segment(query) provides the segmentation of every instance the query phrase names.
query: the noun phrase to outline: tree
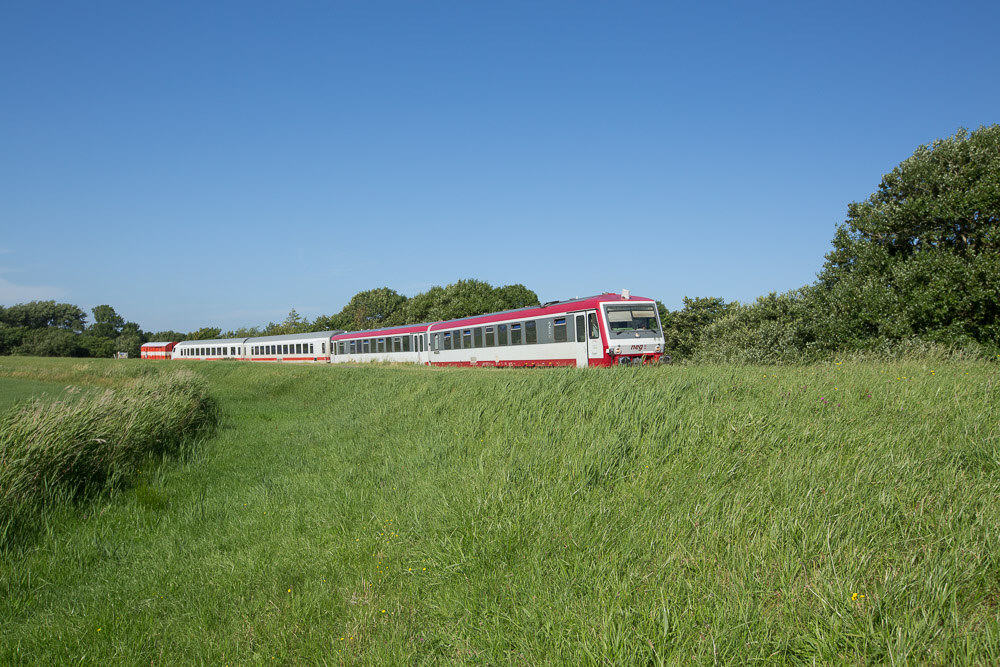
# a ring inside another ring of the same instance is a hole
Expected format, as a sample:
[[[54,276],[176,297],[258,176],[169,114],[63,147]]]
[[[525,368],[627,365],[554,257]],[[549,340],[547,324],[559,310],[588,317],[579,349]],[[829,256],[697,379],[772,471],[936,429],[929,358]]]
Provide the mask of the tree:
[[[27,330],[20,345],[13,351],[17,354],[36,356],[63,357],[76,357],[86,355],[87,350],[80,345],[81,336],[67,329],[59,327],[48,327]]]
[[[221,329],[213,327],[204,327],[188,334],[186,340],[208,340],[219,339],[221,336]]]
[[[349,331],[357,331],[391,326],[404,323],[405,308],[407,301],[406,297],[387,287],[382,287],[357,293],[337,316],[318,318],[312,329],[317,331],[342,329]]]
[[[536,293],[521,284],[516,284],[499,287],[494,290],[498,310],[510,310],[540,305],[540,302]]]
[[[113,339],[117,337],[125,324],[124,319],[116,313],[114,309],[109,305],[101,305],[93,308],[94,322],[88,329],[88,333],[94,336],[99,337]]]
[[[85,356],[97,358],[107,358],[113,356],[115,349],[115,339],[108,338],[91,334],[88,332],[77,337],[77,341],[80,346],[85,352]]]
[[[143,339],[143,333],[137,324],[133,322],[126,322],[123,326],[120,333],[115,341],[115,351],[127,353],[130,358],[139,358]]]
[[[667,311],[664,307],[660,312],[665,342],[664,352],[676,358],[685,358],[693,355],[705,330],[709,325],[734,311],[739,305],[735,302],[728,303],[721,297],[699,297],[695,298],[683,297],[683,309],[676,311]]]
[[[187,339],[185,334],[171,330],[166,330],[162,331],[149,333],[144,333],[144,342],[179,342]]]
[[[816,289],[817,316],[825,319],[830,336],[840,344],[857,345],[859,341],[889,341],[916,335],[952,344],[1000,342],[1000,124],[968,132],[961,130],[952,137],[919,147],[914,154],[883,177],[878,189],[866,201],[849,204],[847,220],[838,227]]]
[[[420,293],[409,299],[406,304],[404,320],[406,324],[428,323],[440,319],[437,315],[437,311],[438,305],[444,294],[444,288],[439,286],[433,286],[427,291]]]
[[[13,327],[22,327],[33,329],[56,327],[76,332],[82,332],[86,318],[85,313],[78,307],[71,304],[57,303],[53,301],[34,301],[23,304],[19,304],[6,308],[0,307],[0,323]]]
[[[240,327],[240,328],[221,333],[220,338],[244,338],[257,337],[263,335],[263,333],[259,327]],[[182,339],[170,339],[173,340],[184,340]]]

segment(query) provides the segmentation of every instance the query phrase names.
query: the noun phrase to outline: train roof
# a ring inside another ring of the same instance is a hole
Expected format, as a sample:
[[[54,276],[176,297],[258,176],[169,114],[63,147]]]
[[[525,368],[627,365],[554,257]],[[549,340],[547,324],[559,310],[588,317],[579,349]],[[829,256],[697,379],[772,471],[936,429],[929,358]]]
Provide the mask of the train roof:
[[[229,338],[225,339],[186,340],[179,343],[176,346],[191,346],[196,345],[200,346],[223,345],[229,345],[242,344],[248,339],[244,338]]]
[[[253,337],[245,339],[247,343],[260,343],[303,340],[310,339],[319,339],[317,338],[329,339],[333,336],[343,332],[340,330],[332,330],[330,331],[310,332],[304,333]]]
[[[331,338],[334,340],[340,340],[358,337],[375,337],[391,335],[400,335],[412,333],[425,333],[431,323],[421,323],[419,324],[402,325],[377,329],[357,331],[341,331]]]
[[[173,341],[165,341],[163,342],[149,342],[145,343],[140,347],[162,347],[171,345],[177,343]]]

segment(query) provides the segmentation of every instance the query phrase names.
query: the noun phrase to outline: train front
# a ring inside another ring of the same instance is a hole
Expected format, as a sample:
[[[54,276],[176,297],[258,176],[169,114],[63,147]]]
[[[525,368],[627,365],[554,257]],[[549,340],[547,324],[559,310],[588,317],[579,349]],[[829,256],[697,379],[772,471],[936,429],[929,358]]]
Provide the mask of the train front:
[[[663,353],[665,342],[655,302],[650,300],[629,299],[626,292],[620,301],[603,304],[603,313],[607,328],[608,340],[607,352],[613,364],[626,365],[637,365],[649,363],[657,363],[664,359]]]

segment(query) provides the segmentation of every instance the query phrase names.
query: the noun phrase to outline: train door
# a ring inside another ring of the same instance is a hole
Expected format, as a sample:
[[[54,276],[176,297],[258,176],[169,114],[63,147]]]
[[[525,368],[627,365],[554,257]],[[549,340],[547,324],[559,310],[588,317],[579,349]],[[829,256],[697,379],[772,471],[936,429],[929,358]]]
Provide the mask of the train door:
[[[604,351],[601,338],[599,322],[596,311],[591,310],[572,314],[574,318],[576,340],[577,344],[576,353],[577,367],[586,367],[596,360],[604,359]]]
[[[415,339],[418,351],[418,364],[425,365],[429,362],[428,338],[428,334],[421,332],[415,335]]]
[[[603,347],[598,316],[596,310],[587,311],[587,335],[588,361],[603,359],[605,355]]]
[[[587,317],[587,313],[573,313],[575,342],[576,364],[577,368],[583,368],[588,366]]]

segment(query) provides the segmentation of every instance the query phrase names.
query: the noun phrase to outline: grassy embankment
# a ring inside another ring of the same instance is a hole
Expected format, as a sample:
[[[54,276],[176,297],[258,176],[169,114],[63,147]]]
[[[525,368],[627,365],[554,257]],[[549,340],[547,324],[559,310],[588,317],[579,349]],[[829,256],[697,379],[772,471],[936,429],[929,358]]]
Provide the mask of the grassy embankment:
[[[994,364],[823,365],[803,368],[684,368],[518,371],[297,367],[218,363],[189,366],[207,378],[221,414],[218,434],[183,461],[142,471],[143,485],[55,515],[35,543],[0,559],[0,662],[187,663],[515,663],[844,662],[1000,662],[1000,390]],[[0,378],[16,370],[37,379],[80,382],[106,371],[108,364],[3,360]],[[132,362],[118,365],[125,374],[151,368]]]

